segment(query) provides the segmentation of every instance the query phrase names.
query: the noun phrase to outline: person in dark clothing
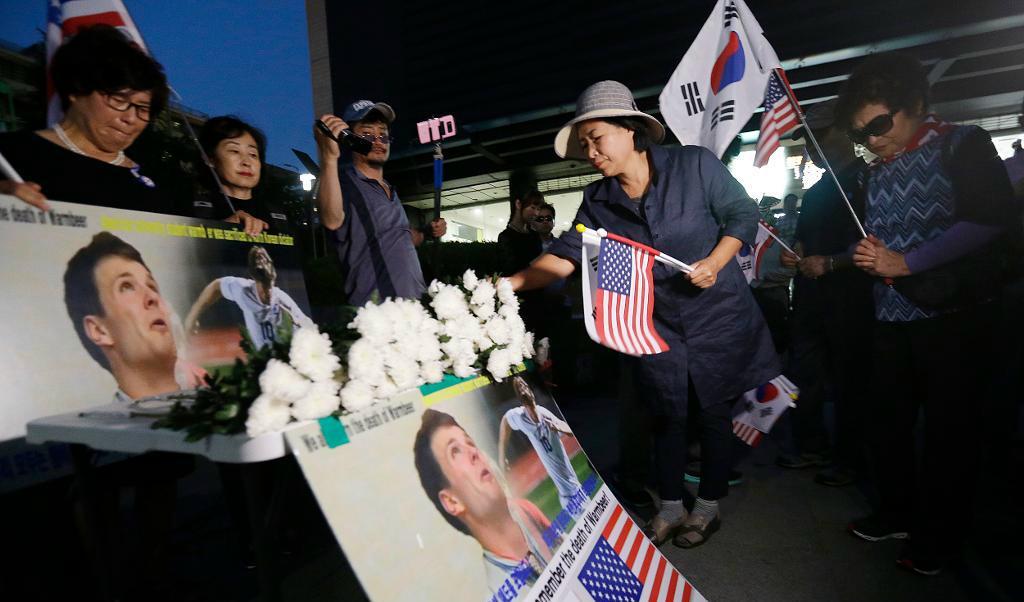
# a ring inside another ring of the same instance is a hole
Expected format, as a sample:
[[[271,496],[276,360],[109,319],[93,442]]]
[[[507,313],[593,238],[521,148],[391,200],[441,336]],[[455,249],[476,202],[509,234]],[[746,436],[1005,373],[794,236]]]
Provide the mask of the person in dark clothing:
[[[533,221],[545,203],[543,195],[539,191],[533,190],[511,202],[511,213],[507,227],[498,235],[498,243],[507,249],[506,267],[502,274],[506,276],[513,274],[526,267],[542,253],[543,247],[541,236],[532,227]],[[544,292],[541,290],[519,291],[520,305],[520,313],[528,331],[533,332],[537,341],[550,336],[550,324]]]
[[[103,24],[82,29],[55,53],[51,63],[52,78],[64,112],[64,117],[49,129],[0,134],[0,152],[26,183],[3,182],[0,191],[10,193],[39,208],[47,208],[46,199],[168,214],[175,213],[172,204],[160,191],[157,186],[125,152],[167,104],[168,88],[162,67],[115,28]]]
[[[831,459],[833,466],[815,476],[815,482],[835,486],[850,485],[864,468],[863,439],[864,409],[869,399],[870,374],[858,366],[859,359],[869,354],[872,320],[871,278],[854,267],[851,249],[859,237],[855,222],[831,178],[826,175],[805,193],[795,236],[795,249],[800,257],[784,252],[783,262],[800,269],[794,280],[794,292],[789,375],[800,390],[800,402],[787,418],[794,426],[795,448],[779,456],[776,463],[785,468],[802,468],[827,465]],[[853,146],[843,130],[834,126],[834,100],[815,105],[808,110],[806,120],[848,196],[862,214],[862,198],[857,192],[857,177],[866,167],[864,161],[855,155]],[[835,411],[835,440],[831,454],[823,410],[826,392],[832,392]],[[811,160],[824,169],[824,163],[808,140],[808,150]],[[793,138],[802,138],[806,135],[800,127]]]
[[[532,224],[540,209],[545,203],[543,195],[539,191],[533,190],[524,195],[521,199],[517,198],[512,201],[510,218],[506,228],[498,235],[498,243],[506,247],[509,251],[510,263],[505,275],[513,274],[524,268],[542,253],[542,243],[540,235],[531,228]]]
[[[221,220],[242,225],[245,231],[254,236],[265,230],[288,231],[289,225],[284,211],[261,194],[259,188],[266,151],[266,138],[259,129],[231,115],[213,117],[205,122],[198,135],[200,144],[210,164],[211,172],[205,172],[206,191],[198,195],[192,200],[189,211],[195,218]]]
[[[717,501],[727,495],[732,448],[731,408],[741,394],[778,376],[781,369],[765,324],[734,257],[741,245],[755,238],[758,220],[757,206],[719,160],[704,147],[662,148],[664,128],[656,119],[637,110],[631,92],[621,83],[603,80],[587,88],[578,99],[576,116],[559,131],[554,144],[557,155],[587,160],[605,176],[587,187],[575,221],[589,229],[601,228],[666,253],[690,264],[694,270],[686,275],[658,263],[654,267],[654,324],[669,350],[639,357],[636,364],[639,397],[652,406],[660,511],[644,530],[658,544],[671,539],[680,547],[691,548],[703,544],[721,525]],[[572,228],[526,269],[509,278],[516,291],[540,288],[575,271],[581,262],[582,234]],[[693,510],[688,513],[683,504],[688,401],[698,399],[704,469]]]
[[[348,304],[362,306],[376,293],[382,298],[399,298],[420,299],[426,288],[415,248],[429,238],[438,239],[447,232],[444,218],[434,219],[422,229],[412,229],[396,190],[384,177],[384,167],[390,156],[392,138],[389,130],[396,117],[394,110],[386,103],[361,100],[348,104],[341,117],[323,114],[320,119],[333,134],[334,140],[314,127],[321,169],[318,203],[323,225],[330,231],[342,268],[344,289]],[[351,153],[351,164],[343,164],[341,150],[336,140],[351,128],[351,133],[371,144],[367,154]]]
[[[865,192],[865,229],[869,235],[856,245],[853,259],[858,268],[876,279],[873,288],[875,316],[872,351],[874,392],[869,436],[880,501],[876,514],[852,521],[849,532],[868,541],[909,537],[909,543],[897,559],[897,565],[923,575],[935,575],[958,556],[970,528],[973,485],[982,424],[987,412],[985,386],[991,379],[998,300],[1007,276],[1000,268],[1019,258],[1021,210],[989,134],[978,127],[953,125],[928,112],[929,86],[925,68],[913,57],[888,52],[871,57],[858,66],[844,86],[836,112],[837,123],[879,158],[861,177]],[[924,418],[924,447],[920,459],[916,453],[914,431],[920,410]]]

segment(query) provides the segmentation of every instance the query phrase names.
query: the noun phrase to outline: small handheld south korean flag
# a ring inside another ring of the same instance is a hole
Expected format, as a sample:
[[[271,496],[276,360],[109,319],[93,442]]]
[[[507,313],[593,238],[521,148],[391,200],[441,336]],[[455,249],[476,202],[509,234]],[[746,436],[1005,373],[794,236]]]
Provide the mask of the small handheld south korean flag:
[[[764,434],[768,433],[781,415],[787,408],[794,407],[799,393],[798,388],[784,376],[780,375],[763,385],[746,392],[733,407],[733,430],[735,435],[752,447],[759,444]]]

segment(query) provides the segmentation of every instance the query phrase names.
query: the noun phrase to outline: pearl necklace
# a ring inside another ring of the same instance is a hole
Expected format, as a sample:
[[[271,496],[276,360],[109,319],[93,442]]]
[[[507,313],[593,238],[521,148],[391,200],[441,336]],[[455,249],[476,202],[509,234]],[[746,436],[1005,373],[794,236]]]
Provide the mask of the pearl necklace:
[[[55,123],[53,127],[54,131],[63,144],[70,150],[78,154],[85,156],[90,156],[74,143],[70,139],[59,123]],[[109,164],[116,166],[120,165],[125,161],[126,157],[123,151],[119,151],[113,160],[108,161]]]

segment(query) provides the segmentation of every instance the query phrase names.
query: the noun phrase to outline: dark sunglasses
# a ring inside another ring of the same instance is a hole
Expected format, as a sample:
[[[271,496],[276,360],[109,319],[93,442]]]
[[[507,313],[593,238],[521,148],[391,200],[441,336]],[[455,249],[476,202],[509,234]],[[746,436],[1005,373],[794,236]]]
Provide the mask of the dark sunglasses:
[[[858,144],[865,144],[869,137],[874,137],[881,136],[889,132],[892,128],[894,124],[893,117],[899,111],[890,111],[889,113],[879,115],[866,124],[862,129],[849,129],[847,133],[850,140]]]
[[[536,216],[534,219],[535,222],[553,222],[554,217],[550,216]]]

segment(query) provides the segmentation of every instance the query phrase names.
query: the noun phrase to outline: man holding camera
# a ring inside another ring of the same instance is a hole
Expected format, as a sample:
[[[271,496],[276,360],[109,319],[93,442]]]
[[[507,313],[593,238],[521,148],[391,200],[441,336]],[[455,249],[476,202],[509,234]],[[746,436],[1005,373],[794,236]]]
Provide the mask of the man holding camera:
[[[421,230],[412,230],[396,191],[383,177],[383,168],[390,155],[390,126],[395,118],[394,110],[387,104],[361,100],[347,106],[341,116],[325,115],[320,119],[332,133],[334,140],[315,128],[314,133],[317,143],[321,169],[318,203],[323,224],[332,232],[343,271],[345,293],[349,304],[362,306],[377,292],[381,298],[396,297],[418,299],[425,290],[423,275],[415,249],[427,238],[439,238],[446,233],[446,222],[439,217]],[[352,164],[339,166],[341,154],[337,140],[343,138],[347,130],[370,145],[366,152],[351,152]]]

